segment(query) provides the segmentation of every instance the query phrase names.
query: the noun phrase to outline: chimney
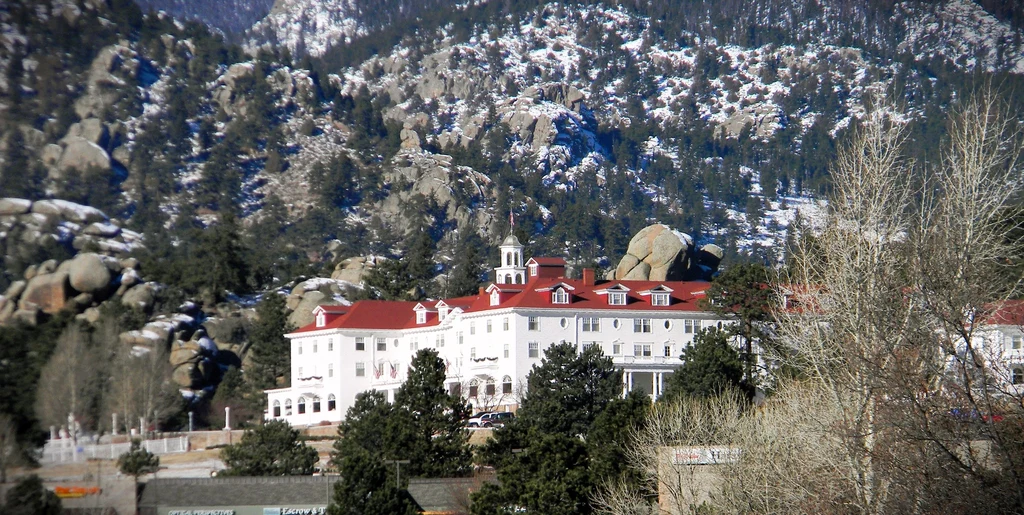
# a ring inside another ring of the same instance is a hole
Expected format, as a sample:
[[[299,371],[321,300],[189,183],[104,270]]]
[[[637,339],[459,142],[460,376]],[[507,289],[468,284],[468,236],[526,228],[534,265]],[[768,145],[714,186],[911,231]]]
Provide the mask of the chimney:
[[[595,273],[594,269],[590,268],[584,268],[582,272],[582,278],[584,286],[595,286]]]
[[[483,286],[479,287],[479,295],[482,296],[486,293],[486,290]]]

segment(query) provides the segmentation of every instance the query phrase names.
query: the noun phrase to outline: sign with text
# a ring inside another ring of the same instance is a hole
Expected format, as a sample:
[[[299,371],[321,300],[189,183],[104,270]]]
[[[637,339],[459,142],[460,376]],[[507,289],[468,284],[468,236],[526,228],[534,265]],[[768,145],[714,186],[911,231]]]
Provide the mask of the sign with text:
[[[671,463],[674,465],[716,465],[737,462],[740,456],[741,450],[736,448],[724,446],[707,446],[703,447],[678,447],[670,449],[671,457]]]

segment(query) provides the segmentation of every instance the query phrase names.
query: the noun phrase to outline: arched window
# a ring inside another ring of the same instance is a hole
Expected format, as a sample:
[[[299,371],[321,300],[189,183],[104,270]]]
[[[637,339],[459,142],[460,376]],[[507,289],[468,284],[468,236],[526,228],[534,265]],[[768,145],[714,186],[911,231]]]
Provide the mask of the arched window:
[[[506,266],[512,266],[513,262],[512,254],[513,253],[509,252],[506,255]]]
[[[494,396],[496,393],[496,389],[494,380],[492,378],[488,378],[485,385],[485,395],[490,396]]]
[[[506,274],[504,283],[509,284],[513,283],[512,282],[512,278],[511,274]]]
[[[512,381],[511,377],[506,375],[502,380],[502,394],[512,394]]]
[[[291,399],[286,399],[284,404],[285,412],[285,416],[291,416],[292,414],[292,403]]]
[[[319,397],[315,396],[312,399],[312,412],[315,413],[319,413],[321,410],[321,402]]]
[[[476,398],[478,393],[478,387],[479,383],[477,379],[473,379],[470,383],[469,392],[469,398]]]
[[[273,417],[278,419],[281,415],[281,404],[279,400],[275,400],[273,403]]]
[[[306,411],[306,399],[304,396],[300,396],[298,400],[297,405],[297,410],[298,414],[304,414]]]
[[[516,284],[522,284],[524,283],[522,274],[516,274]]]
[[[335,411],[336,409],[336,398],[334,394],[330,394],[328,397],[328,405],[327,407],[328,411]]]

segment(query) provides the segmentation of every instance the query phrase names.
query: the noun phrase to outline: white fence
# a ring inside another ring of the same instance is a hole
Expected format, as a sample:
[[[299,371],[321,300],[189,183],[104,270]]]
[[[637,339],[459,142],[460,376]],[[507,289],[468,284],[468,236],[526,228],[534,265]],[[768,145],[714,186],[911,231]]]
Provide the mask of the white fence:
[[[131,446],[129,442],[122,443],[88,444],[80,443],[77,447],[69,440],[50,440],[44,445],[40,462],[47,463],[81,462],[91,458],[108,459],[115,459],[130,450]],[[188,436],[182,436],[142,441],[142,447],[148,451],[157,455],[186,452],[188,448]]]

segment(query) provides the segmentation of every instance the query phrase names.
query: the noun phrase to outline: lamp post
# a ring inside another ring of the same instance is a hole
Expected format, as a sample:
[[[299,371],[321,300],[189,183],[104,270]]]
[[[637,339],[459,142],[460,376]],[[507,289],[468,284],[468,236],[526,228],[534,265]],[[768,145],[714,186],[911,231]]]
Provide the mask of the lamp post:
[[[383,463],[387,465],[395,464],[396,468],[396,487],[400,489],[400,465],[409,464],[411,460],[384,460]]]

